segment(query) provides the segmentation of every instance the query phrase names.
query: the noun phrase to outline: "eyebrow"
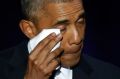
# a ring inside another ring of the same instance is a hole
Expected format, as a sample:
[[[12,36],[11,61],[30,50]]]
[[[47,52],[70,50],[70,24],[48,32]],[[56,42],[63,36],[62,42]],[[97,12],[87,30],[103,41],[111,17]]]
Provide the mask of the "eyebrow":
[[[70,21],[66,19],[61,19],[63,20],[59,20],[53,25],[65,24],[66,24]]]
[[[56,21],[54,25],[56,28],[56,25],[65,24],[69,24],[69,20],[65,19],[61,19],[61,20]],[[84,11],[80,13],[77,19],[77,21],[80,17],[81,18],[85,16],[85,12]]]

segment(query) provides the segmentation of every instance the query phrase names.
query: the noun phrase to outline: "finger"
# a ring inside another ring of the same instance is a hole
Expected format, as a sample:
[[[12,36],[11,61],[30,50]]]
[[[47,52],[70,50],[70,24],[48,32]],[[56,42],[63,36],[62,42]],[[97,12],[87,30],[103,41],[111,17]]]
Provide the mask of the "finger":
[[[51,61],[51,63],[48,63],[50,64],[46,67],[44,71],[48,73],[47,74],[51,73],[58,67],[60,63],[60,59],[58,58]]]
[[[49,35],[44,39],[40,42],[38,44],[33,50],[30,54],[30,58],[34,60],[38,54],[39,52],[40,54],[40,50],[41,52],[43,48],[57,35],[54,33],[52,33]]]
[[[44,62],[43,64],[46,65],[48,65],[51,61],[59,56],[60,56],[60,55],[63,51],[63,49],[61,48],[59,48],[54,51],[50,53],[50,54]]]
[[[39,65],[43,63],[41,62],[44,62],[47,57],[50,53],[50,52],[57,43],[62,39],[62,35],[60,33],[55,39],[51,40],[51,41],[44,49],[43,51],[42,49],[42,51],[38,56],[36,60],[39,62]]]

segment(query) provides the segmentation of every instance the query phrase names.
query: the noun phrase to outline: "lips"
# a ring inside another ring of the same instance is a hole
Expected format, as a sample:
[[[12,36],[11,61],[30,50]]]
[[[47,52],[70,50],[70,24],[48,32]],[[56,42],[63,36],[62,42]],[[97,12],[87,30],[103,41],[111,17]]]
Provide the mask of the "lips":
[[[75,46],[70,48],[63,52],[65,53],[62,54],[66,55],[64,54],[75,54],[82,50],[83,44],[78,45],[80,46]]]

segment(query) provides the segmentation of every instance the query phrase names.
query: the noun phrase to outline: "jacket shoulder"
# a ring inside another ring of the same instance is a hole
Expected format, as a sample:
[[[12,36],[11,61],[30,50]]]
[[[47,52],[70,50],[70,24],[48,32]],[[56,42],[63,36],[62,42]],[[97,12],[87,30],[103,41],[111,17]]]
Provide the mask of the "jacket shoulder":
[[[23,43],[25,42],[21,43],[18,45],[2,51],[0,53],[0,72],[1,70],[0,75],[0,79],[23,79],[26,69],[27,65],[27,60],[28,54],[27,47],[27,43]]]
[[[86,54],[85,59],[92,68],[93,70],[91,77],[94,79],[94,77],[97,79],[120,79],[120,68],[112,64],[98,59],[87,55]]]

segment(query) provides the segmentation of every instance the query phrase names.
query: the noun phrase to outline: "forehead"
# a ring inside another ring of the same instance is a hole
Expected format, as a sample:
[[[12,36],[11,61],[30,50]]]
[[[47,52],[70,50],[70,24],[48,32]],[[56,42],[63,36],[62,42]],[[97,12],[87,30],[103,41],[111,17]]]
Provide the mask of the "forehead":
[[[54,17],[56,16],[59,17],[65,16],[77,13],[78,12],[83,11],[83,7],[82,2],[81,0],[72,0],[74,1],[67,2],[63,3],[65,2],[61,3],[51,3],[47,4],[44,10],[45,10],[46,15],[48,15]]]

